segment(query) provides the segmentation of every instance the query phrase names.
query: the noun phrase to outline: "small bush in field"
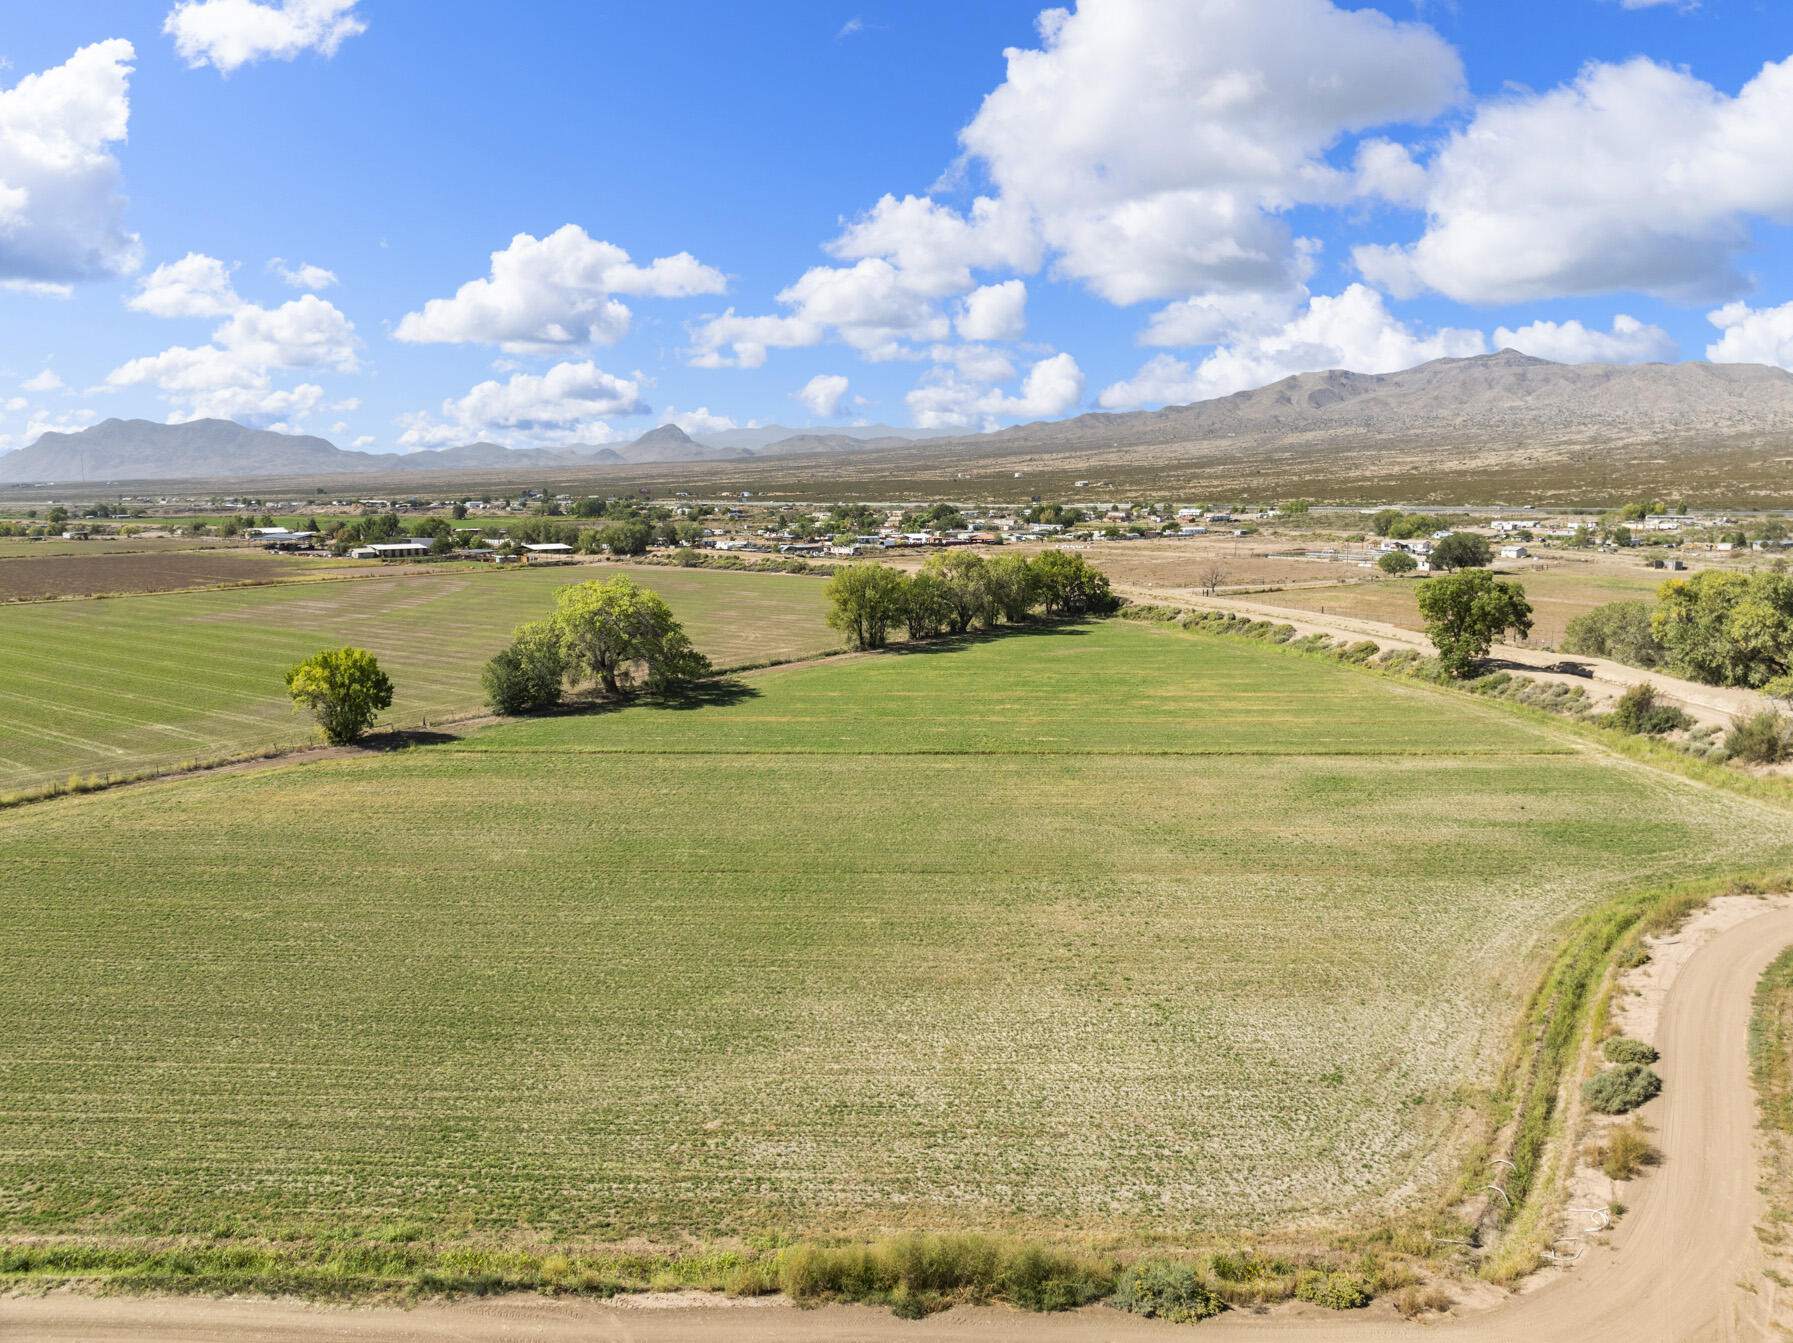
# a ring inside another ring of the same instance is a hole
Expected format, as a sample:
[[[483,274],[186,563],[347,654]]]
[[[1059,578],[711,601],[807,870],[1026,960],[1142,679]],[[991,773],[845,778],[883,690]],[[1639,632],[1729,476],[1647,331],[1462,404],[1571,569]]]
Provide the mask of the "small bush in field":
[[[1363,1283],[1350,1273],[1309,1270],[1298,1274],[1294,1293],[1299,1299],[1334,1310],[1357,1309],[1369,1304],[1370,1296]]]
[[[1208,1288],[1190,1266],[1172,1261],[1146,1261],[1129,1266],[1122,1274],[1109,1304],[1130,1312],[1175,1323],[1195,1323],[1218,1314],[1226,1307]]]
[[[1612,1036],[1602,1044],[1602,1052],[1607,1061],[1614,1064],[1651,1064],[1659,1058],[1658,1051],[1648,1043],[1622,1036]]]
[[[1790,755],[1785,719],[1772,709],[1760,713],[1736,721],[1724,741],[1724,750],[1728,759],[1759,764],[1775,764]]]
[[[1634,1120],[1612,1129],[1601,1148],[1601,1169],[1609,1179],[1622,1180],[1633,1178],[1654,1153],[1641,1122]]]
[[[1583,1087],[1583,1098],[1592,1110],[1605,1114],[1624,1114],[1636,1108],[1656,1095],[1661,1090],[1661,1079],[1653,1070],[1643,1064],[1623,1064],[1603,1071],[1587,1081]]]

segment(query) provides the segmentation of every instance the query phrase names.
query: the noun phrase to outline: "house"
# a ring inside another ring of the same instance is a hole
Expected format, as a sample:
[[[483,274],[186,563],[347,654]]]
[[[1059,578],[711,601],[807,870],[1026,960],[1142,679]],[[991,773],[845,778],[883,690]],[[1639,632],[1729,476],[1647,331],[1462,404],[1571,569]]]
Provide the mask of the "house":
[[[1525,559],[1530,557],[1530,551],[1523,545],[1505,545],[1500,548],[1499,554],[1501,559]]]
[[[575,553],[574,547],[566,543],[523,543],[522,549],[532,554],[549,555],[570,555]]]
[[[356,548],[349,552],[349,557],[357,559],[398,560],[425,557],[431,553],[430,543],[417,540],[398,542],[376,543]]]
[[[265,548],[272,550],[295,550],[305,548],[318,538],[319,533],[308,531],[296,532],[279,529],[280,535],[264,535],[260,539]]]

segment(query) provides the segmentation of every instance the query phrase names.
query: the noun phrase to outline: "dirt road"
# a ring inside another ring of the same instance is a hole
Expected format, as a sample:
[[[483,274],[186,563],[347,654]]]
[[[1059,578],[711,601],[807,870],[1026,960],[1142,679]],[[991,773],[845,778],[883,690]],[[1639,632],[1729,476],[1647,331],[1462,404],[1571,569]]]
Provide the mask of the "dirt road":
[[[1427,1332],[1453,1338],[1540,1343],[1686,1343],[1760,1338],[1774,1284],[1760,1276],[1753,1227],[1757,1217],[1754,1096],[1745,1055],[1751,994],[1768,961],[1793,940],[1793,909],[1755,915],[1718,935],[1690,958],[1667,992],[1656,1033],[1666,1091],[1643,1111],[1665,1156],[1662,1166],[1636,1184],[1632,1208],[1610,1238],[1562,1277],[1484,1312],[1430,1326]],[[849,1306],[800,1311],[778,1301],[657,1309],[650,1300],[614,1306],[523,1297],[401,1310],[313,1308],[289,1302],[103,1299],[57,1294],[45,1298],[0,1300],[0,1339],[69,1343],[226,1343],[289,1343],[328,1338],[384,1343],[482,1343],[486,1340],[612,1340],[633,1343],[772,1343],[785,1340],[846,1343],[1096,1343],[1100,1341],[1231,1336],[1246,1340],[1366,1343],[1415,1337],[1416,1326],[1395,1320],[1384,1304],[1358,1315],[1336,1315],[1306,1307],[1264,1318],[1231,1313],[1192,1332],[1100,1308],[1047,1317],[991,1308],[955,1310],[920,1322],[899,1321],[884,1311]]]
[[[1660,698],[1681,707],[1698,722],[1728,729],[1734,717],[1754,713],[1771,706],[1766,698],[1753,691],[1695,683],[1592,656],[1563,654],[1498,643],[1491,654],[1496,665],[1540,679],[1584,686],[1592,693],[1621,694],[1633,685],[1650,681]],[[1357,639],[1373,639],[1385,648],[1412,648],[1430,654],[1433,646],[1422,632],[1355,616],[1337,616],[1275,605],[1275,593],[1257,594],[1251,599],[1224,596],[1206,597],[1192,589],[1148,588],[1116,583],[1116,592],[1143,603],[1232,611],[1256,619],[1268,619],[1293,626],[1301,634],[1320,633]],[[1551,669],[1573,663],[1585,676]]]

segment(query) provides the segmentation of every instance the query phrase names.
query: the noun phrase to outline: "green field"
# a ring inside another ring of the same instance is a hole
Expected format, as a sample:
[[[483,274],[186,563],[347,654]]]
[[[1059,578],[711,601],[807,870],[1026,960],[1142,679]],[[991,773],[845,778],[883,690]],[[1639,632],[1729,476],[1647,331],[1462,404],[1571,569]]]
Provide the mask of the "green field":
[[[1785,860],[1785,814],[1634,763],[1487,704],[1250,643],[1112,621],[770,673],[680,701],[490,728],[465,742],[64,798],[0,814],[0,1034],[0,1225],[11,1232],[316,1234],[402,1223],[429,1238],[567,1242],[917,1225],[1171,1237],[1344,1218],[1418,1197],[1451,1172],[1464,1097],[1492,1079],[1537,953],[1567,916],[1640,881]]]
[[[503,571],[487,567],[446,571],[418,570],[374,578],[221,591],[0,606],[0,792],[92,774],[133,773],[149,767],[304,742],[310,723],[292,716],[281,680],[287,667],[323,647],[353,644],[373,650],[396,682],[397,696],[388,720],[405,726],[479,708],[479,669],[518,624],[546,614],[558,586],[616,572],[585,566]],[[701,649],[722,665],[809,654],[834,647],[838,639],[823,625],[823,584],[812,577],[632,567],[629,575],[664,594]]]

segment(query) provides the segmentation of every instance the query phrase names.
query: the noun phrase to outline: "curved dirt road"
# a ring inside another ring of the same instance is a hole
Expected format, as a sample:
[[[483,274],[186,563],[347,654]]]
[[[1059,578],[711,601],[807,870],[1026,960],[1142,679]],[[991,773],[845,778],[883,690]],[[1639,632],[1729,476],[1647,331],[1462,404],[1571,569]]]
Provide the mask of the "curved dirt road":
[[[1590,655],[1562,654],[1500,642],[1492,651],[1494,664],[1532,677],[1617,694],[1646,681],[1654,686],[1660,698],[1680,707],[1699,723],[1727,729],[1735,718],[1773,706],[1763,695],[1747,689],[1705,685]],[[1140,602],[1229,611],[1293,626],[1300,633],[1374,639],[1385,648],[1412,648],[1428,654],[1434,651],[1429,639],[1420,631],[1362,617],[1333,615],[1274,604],[1274,593],[1257,593],[1237,598],[1223,595],[1207,597],[1192,589],[1149,587],[1119,582],[1113,585],[1116,592]],[[1583,668],[1585,676],[1550,670],[1565,662]]]
[[[1574,1269],[1542,1287],[1487,1311],[1439,1323],[1425,1331],[1452,1338],[1540,1343],[1684,1343],[1766,1337],[1764,1295],[1774,1285],[1760,1277],[1753,1230],[1757,1215],[1754,1096],[1745,1049],[1753,989],[1765,967],[1793,938],[1793,908],[1752,917],[1715,936],[1682,967],[1664,1001],[1657,1034],[1665,1092],[1644,1111],[1666,1159],[1633,1187],[1633,1208],[1611,1236],[1611,1246],[1591,1249]],[[1309,1310],[1309,1317],[1228,1315],[1192,1331],[1097,1308],[1049,1318],[999,1309],[960,1309],[916,1323],[897,1320],[884,1311],[849,1306],[800,1311],[779,1302],[665,1309],[521,1298],[393,1310],[316,1309],[285,1302],[97,1299],[58,1294],[38,1300],[0,1300],[0,1338],[62,1343],[152,1340],[156,1343],[292,1343],[329,1337],[383,1343],[481,1343],[485,1340],[628,1340],[643,1343],[772,1343],[787,1340],[845,1343],[1095,1343],[1099,1340],[1230,1337],[1246,1340],[1363,1343],[1416,1338],[1416,1326],[1396,1321],[1383,1305],[1356,1316]]]

